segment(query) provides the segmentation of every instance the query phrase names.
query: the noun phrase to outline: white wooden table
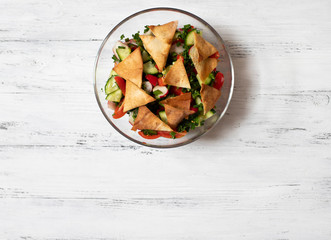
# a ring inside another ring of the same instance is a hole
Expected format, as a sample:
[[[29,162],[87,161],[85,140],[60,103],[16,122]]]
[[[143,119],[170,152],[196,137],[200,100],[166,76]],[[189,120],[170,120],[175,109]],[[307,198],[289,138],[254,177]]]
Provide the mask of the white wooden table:
[[[165,2],[124,0],[120,1],[0,0],[0,239],[51,240],[87,239],[112,240],[141,239],[160,239],[204,240],[223,239],[282,240],[289,239],[312,240],[331,240],[331,81],[330,77],[331,57],[331,4],[330,0],[302,1],[215,1],[183,1],[169,0]],[[161,5],[183,9],[198,15],[214,26],[227,43],[234,62],[235,72],[235,89],[233,99],[227,114],[213,131],[194,143],[180,148],[164,150],[151,149],[130,142],[118,133],[107,123],[96,103],[92,83],[93,68],[96,53],[104,37],[122,18],[143,9]]]

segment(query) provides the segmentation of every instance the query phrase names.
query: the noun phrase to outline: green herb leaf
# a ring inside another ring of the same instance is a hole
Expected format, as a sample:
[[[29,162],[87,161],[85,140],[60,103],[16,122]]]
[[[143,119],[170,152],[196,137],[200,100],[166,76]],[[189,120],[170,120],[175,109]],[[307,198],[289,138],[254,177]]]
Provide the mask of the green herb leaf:
[[[116,62],[120,62],[120,60],[115,56],[117,55],[113,55],[112,59],[114,60],[114,64]]]
[[[120,37],[120,38],[122,41],[125,37],[123,33]]]
[[[156,135],[159,133],[157,131],[153,130],[152,130],[145,129],[141,131],[145,134],[143,135],[153,136],[151,135]]]
[[[162,94],[162,91],[158,90],[154,90],[156,91],[153,91],[153,94],[156,96],[158,96]]]
[[[133,39],[135,40],[137,45],[141,47],[143,46],[143,44],[141,38],[139,36],[140,31],[136,32],[138,33],[132,34]]]
[[[173,140],[174,139],[176,138],[176,132],[172,131],[171,133],[170,131],[170,134]]]
[[[146,24],[144,31],[144,33],[148,32],[149,30],[148,24],[147,26]]]
[[[125,47],[123,46],[118,46],[119,49],[125,49]]]

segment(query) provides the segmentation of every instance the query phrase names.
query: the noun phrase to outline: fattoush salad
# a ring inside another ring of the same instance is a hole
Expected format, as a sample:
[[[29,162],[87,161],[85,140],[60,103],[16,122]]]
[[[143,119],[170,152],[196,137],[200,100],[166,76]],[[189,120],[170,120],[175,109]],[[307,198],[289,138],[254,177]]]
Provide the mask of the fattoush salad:
[[[174,138],[182,137],[191,130],[204,124],[204,121],[215,113],[215,104],[221,95],[221,89],[224,82],[224,77],[222,73],[216,70],[220,55],[217,49],[210,43],[203,38],[203,32],[189,24],[177,29],[178,21],[173,21],[165,24],[145,26],[144,33],[137,32],[127,39],[123,34],[113,48],[114,56],[114,66],[104,89],[108,103],[108,107],[114,110],[112,117],[117,120],[127,114],[133,130],[139,130],[138,134],[142,137],[148,139],[154,139],[159,137]]]

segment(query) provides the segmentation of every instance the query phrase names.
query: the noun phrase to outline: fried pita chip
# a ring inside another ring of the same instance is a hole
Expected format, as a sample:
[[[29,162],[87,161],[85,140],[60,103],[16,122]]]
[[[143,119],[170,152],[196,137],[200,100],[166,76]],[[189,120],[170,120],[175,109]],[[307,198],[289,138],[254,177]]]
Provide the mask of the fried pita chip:
[[[198,62],[200,62],[206,59],[218,51],[212,44],[207,41],[200,35],[195,32],[194,33],[194,46],[196,47],[198,55]]]
[[[135,84],[140,88],[141,88],[142,80],[143,66],[143,62],[141,53],[140,48],[138,48],[135,50],[127,57],[121,62],[114,67],[114,71],[120,76],[124,78],[126,80],[130,81]]]
[[[136,129],[142,130],[146,129],[150,130],[163,131],[173,131],[170,127],[155,115],[145,106],[141,106],[138,110],[138,114],[135,120],[133,125],[132,130],[138,130]]]
[[[162,104],[166,104],[171,106],[177,108],[184,110],[189,110],[190,108],[191,97],[191,93],[189,92],[178,96],[170,98],[168,98],[160,102]]]
[[[125,99],[124,102],[124,112],[125,112],[134,108],[145,105],[148,103],[155,101],[155,99],[146,93],[146,92],[130,81],[126,81]]]
[[[218,99],[221,95],[221,91],[220,91],[215,88],[208,85],[202,84],[201,91],[200,89],[201,99],[204,109],[204,114],[205,114],[212,109],[215,105]]]
[[[170,68],[169,72],[166,75],[164,79],[164,83],[174,86],[186,88],[191,88],[190,84],[186,71],[183,61],[182,61],[180,57]]]
[[[162,41],[166,43],[171,44],[178,25],[178,21],[173,21],[162,25],[156,26],[153,25],[149,26],[149,28],[155,36],[157,38]]]
[[[167,122],[169,126],[173,129],[175,129],[180,122],[185,118],[191,114],[195,113],[194,111],[190,110],[176,108],[167,104],[164,104],[166,116],[167,116]]]
[[[166,43],[153,36],[144,35],[140,35],[140,37],[146,50],[152,57],[156,63],[160,73],[161,72],[162,72],[164,67],[165,67],[171,44]]]
[[[217,67],[217,63],[218,63],[216,58],[208,58],[200,62],[197,61],[196,54],[197,50],[196,50],[195,46],[193,46],[190,51],[190,56],[195,67],[199,78],[202,84],[205,80],[213,70]]]

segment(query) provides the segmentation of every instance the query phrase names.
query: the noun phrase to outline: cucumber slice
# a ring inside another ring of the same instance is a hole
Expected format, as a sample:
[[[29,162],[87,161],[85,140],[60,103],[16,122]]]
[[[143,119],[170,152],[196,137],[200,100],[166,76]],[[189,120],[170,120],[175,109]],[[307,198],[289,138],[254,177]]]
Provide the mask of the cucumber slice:
[[[201,98],[200,97],[196,97],[195,100],[195,101],[198,106],[201,102],[202,104]]]
[[[110,74],[110,76],[117,76],[118,75],[113,69]]]
[[[170,65],[166,67],[162,72],[162,73],[164,76],[169,72],[170,68],[172,65]]]
[[[204,116],[202,115],[197,116],[194,120],[197,124],[198,122],[198,126],[201,126],[203,121],[204,121]]]
[[[211,74],[212,74],[211,72],[205,80],[204,79],[204,84],[209,85],[210,84],[212,80],[212,78]],[[200,86],[202,85],[202,82],[199,76],[197,74],[196,76],[199,82]]]
[[[211,117],[216,113],[211,110],[207,112],[204,116],[204,120],[205,120]]]
[[[212,79],[212,78],[209,73],[209,76],[204,80],[204,84],[209,85],[211,83]]]
[[[142,56],[143,62],[146,62],[150,60],[150,56],[146,50],[143,50],[142,52]]]
[[[154,64],[150,61],[149,61],[143,64],[143,72],[147,74],[157,74],[158,72],[158,71]]]
[[[167,123],[167,117],[165,111],[160,111],[159,114],[160,117],[163,122]]]
[[[116,102],[120,102],[121,99],[123,95],[121,90],[119,89],[107,95],[106,100]]]
[[[193,30],[187,34],[185,41],[185,45],[188,46],[194,45],[194,35],[193,33],[195,32],[200,35],[202,36],[202,31],[200,30],[199,32],[195,29]]]
[[[173,40],[179,39],[178,38],[181,33],[179,32],[175,32],[175,34]]]
[[[114,76],[113,76],[109,78],[106,84],[104,90],[105,88],[105,94],[107,94],[107,95],[119,89],[119,88],[114,78]]]
[[[123,47],[125,46],[119,46],[116,50],[117,53],[121,61],[123,60],[130,55],[131,51],[131,49],[127,46]]]

